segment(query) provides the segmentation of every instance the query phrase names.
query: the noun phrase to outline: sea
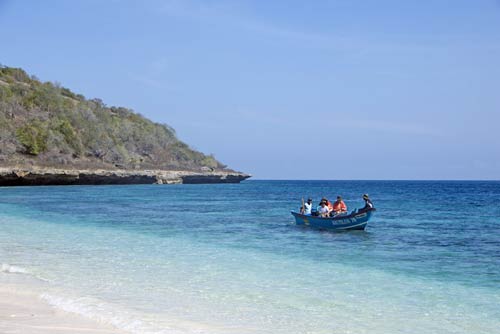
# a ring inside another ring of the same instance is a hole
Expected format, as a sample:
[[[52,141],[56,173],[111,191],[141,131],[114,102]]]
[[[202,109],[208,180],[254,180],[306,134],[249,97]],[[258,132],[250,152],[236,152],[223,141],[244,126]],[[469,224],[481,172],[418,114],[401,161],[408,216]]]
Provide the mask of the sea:
[[[330,334],[335,333],[474,333],[500,333],[500,182],[460,181],[275,181],[249,180],[238,184],[185,185],[48,186],[0,188],[0,286],[22,285],[53,307],[109,324],[131,333],[229,333],[233,334],[272,333]],[[295,225],[290,210],[298,210],[302,198],[311,197],[315,206],[322,197],[334,198],[340,194],[350,210],[363,206],[363,193],[368,193],[377,210],[365,231],[329,232]]]

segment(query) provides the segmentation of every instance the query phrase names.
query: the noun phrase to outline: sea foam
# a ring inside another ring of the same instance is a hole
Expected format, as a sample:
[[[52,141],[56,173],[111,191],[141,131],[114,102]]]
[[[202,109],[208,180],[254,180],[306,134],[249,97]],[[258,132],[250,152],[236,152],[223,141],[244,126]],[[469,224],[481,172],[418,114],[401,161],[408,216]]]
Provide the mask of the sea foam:
[[[15,274],[19,274],[28,275],[38,280],[45,282],[49,282],[49,280],[42,276],[26,268],[14,265],[6,264],[8,263],[3,263],[0,268],[0,273]]]
[[[92,320],[112,326],[118,329],[126,331],[135,334],[171,334],[204,333],[208,334],[208,332],[201,330],[191,328],[186,330],[162,325],[157,325],[147,321],[139,320],[140,316],[122,309],[115,305],[111,305],[95,298],[85,297],[72,297],[74,298],[63,297],[48,293],[44,293],[40,295],[40,299],[55,308],[66,312],[76,314]]]
[[[27,269],[17,266],[4,263],[3,263],[0,268],[0,272],[7,273],[12,273],[27,274],[31,274]]]

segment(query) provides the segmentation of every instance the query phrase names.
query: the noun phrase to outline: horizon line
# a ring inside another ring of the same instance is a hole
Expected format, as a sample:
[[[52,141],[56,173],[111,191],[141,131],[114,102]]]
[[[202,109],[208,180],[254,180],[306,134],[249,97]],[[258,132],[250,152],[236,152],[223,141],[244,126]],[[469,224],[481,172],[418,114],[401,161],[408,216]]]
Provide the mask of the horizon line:
[[[390,182],[399,181],[405,182],[410,181],[415,181],[430,182],[430,181],[451,182],[500,182],[500,179],[284,179],[262,178],[254,178],[252,177],[241,182],[256,181],[362,181],[360,182],[367,181],[392,181]]]

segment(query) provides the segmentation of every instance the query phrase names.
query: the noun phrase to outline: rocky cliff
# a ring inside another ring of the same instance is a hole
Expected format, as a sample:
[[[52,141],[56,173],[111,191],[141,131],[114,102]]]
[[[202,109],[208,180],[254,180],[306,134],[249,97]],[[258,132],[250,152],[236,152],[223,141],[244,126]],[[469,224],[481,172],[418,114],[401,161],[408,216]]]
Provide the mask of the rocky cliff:
[[[200,172],[190,171],[148,170],[135,171],[125,170],[101,170],[97,169],[87,170],[44,168],[33,167],[31,168],[0,168],[0,186],[21,186],[44,185],[56,185],[125,184],[182,184],[217,183],[237,183],[251,176],[239,172],[225,171]]]

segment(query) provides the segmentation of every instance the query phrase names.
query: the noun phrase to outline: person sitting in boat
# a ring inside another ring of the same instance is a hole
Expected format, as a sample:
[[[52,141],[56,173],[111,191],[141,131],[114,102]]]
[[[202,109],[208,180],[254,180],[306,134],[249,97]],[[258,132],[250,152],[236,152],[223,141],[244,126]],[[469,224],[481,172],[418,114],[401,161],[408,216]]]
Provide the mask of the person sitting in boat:
[[[374,206],[372,202],[369,198],[368,194],[364,194],[363,197],[364,202],[365,200],[365,206],[361,209],[358,211],[365,211],[374,208]]]
[[[318,215],[321,217],[328,217],[329,215],[329,210],[327,206],[327,202],[323,200],[320,203],[320,204],[317,209]]]
[[[347,207],[343,200],[341,196],[337,196],[337,198],[336,202],[333,203],[333,215],[337,215],[339,214],[346,213],[347,211]]]
[[[312,200],[310,197],[304,204],[301,209],[301,213],[305,215],[311,215],[312,213]]]
[[[326,206],[328,208],[328,212],[330,215],[333,211],[333,206],[332,204],[327,198],[323,197],[321,201],[324,202],[325,202]]]

